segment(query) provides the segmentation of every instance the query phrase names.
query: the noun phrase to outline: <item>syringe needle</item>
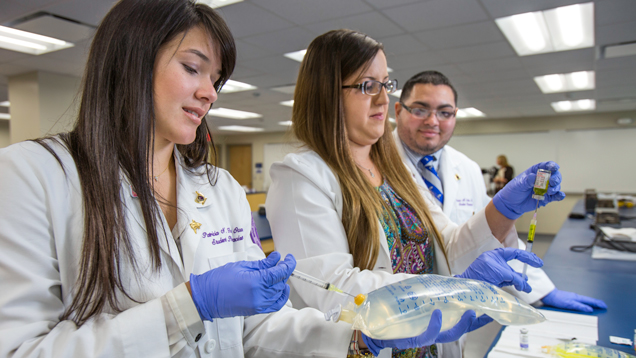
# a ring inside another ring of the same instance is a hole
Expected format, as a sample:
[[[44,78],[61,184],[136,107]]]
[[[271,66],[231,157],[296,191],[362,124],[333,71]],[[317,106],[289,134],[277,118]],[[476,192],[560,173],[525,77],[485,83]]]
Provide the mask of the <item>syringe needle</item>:
[[[299,279],[313,285],[324,289],[330,291],[346,294],[350,296],[355,298],[355,296],[341,290],[332,284],[314,277],[305,273],[301,272],[297,270],[294,270],[291,275],[291,276]]]

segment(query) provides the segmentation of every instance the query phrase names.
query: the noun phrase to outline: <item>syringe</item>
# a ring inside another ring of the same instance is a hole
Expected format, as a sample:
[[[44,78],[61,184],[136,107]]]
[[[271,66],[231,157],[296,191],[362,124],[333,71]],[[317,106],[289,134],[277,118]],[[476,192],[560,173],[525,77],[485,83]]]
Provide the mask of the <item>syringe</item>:
[[[306,282],[313,285],[324,289],[330,291],[346,294],[350,296],[355,298],[355,296],[341,290],[335,286],[329,283],[304,273],[297,270],[294,270],[291,275],[291,276]]]
[[[534,240],[537,220],[536,221],[538,206],[540,200],[544,200],[546,194],[547,194],[551,172],[543,169],[538,169],[533,189],[534,195],[533,193],[532,197],[537,200],[534,214],[532,219],[530,225],[526,247],[526,252],[532,252],[532,248]],[[524,263],[523,270],[523,275],[526,276],[527,269],[527,265],[528,264]]]

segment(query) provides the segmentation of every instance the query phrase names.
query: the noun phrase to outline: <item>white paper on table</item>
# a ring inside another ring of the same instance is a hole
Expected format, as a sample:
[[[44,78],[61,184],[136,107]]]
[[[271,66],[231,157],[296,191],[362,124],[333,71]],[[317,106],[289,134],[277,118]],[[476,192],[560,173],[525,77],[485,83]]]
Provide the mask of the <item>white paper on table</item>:
[[[576,338],[576,341],[587,344],[596,345],[598,338],[598,318],[594,316],[543,310],[538,310],[546,317],[546,321],[539,324],[523,326],[507,326],[502,333],[497,343],[488,355],[488,358],[502,358],[517,357],[540,358],[547,358],[551,357],[549,353],[542,353],[541,346],[552,346],[556,345],[572,338]],[[529,348],[527,352],[520,349],[520,329],[525,327],[528,331],[528,336]]]
[[[604,226],[599,228],[605,235],[613,241],[614,240],[619,241],[636,242],[636,228],[630,228],[632,227],[624,228],[618,228],[606,227]]]
[[[591,258],[596,259],[606,259],[613,260],[632,261],[636,261],[636,253],[621,251],[600,247],[596,245],[592,248]]]

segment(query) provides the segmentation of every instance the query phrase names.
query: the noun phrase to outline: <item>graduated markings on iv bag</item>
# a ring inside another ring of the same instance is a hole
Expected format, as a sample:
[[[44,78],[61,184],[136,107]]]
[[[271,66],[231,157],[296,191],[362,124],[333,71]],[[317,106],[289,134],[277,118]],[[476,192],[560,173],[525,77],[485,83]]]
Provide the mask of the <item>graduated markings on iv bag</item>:
[[[480,281],[433,275],[424,275],[410,278],[381,288],[369,293],[365,302],[354,310],[357,314],[352,328],[361,330],[368,336],[378,339],[392,339],[416,336],[425,331],[433,311],[439,308],[442,312],[442,330],[450,329],[458,322],[465,311],[472,309],[478,315],[487,314],[500,323],[506,325],[539,323],[546,319],[538,311],[509,294],[490,284]]]

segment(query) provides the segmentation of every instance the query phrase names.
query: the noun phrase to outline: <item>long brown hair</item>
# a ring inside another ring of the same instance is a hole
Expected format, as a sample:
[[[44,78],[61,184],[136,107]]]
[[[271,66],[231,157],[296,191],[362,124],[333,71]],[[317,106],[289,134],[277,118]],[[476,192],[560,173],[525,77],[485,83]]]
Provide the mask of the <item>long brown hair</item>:
[[[120,312],[117,290],[135,302],[122,285],[120,269],[122,262],[129,262],[137,272],[130,238],[126,228],[126,216],[120,195],[121,185],[120,171],[128,177],[141,204],[153,268],[158,271],[162,266],[157,228],[160,215],[149,174],[154,143],[155,118],[153,100],[153,68],[157,54],[161,46],[196,26],[202,27],[218,46],[222,64],[221,73],[214,87],[218,92],[234,70],[236,55],[235,43],[227,25],[217,12],[206,6],[190,0],[121,0],[107,14],[97,29],[90,51],[83,79],[80,108],[76,124],[72,132],[61,135],[62,141],[74,159],[82,189],[84,218],[83,244],[80,262],[80,271],[72,304],[68,306],[61,319],[71,319],[79,325],[102,312],[106,305]],[[205,117],[197,129],[194,143],[176,146],[183,156],[186,171],[206,165],[209,183],[214,186],[216,179],[216,167],[207,163],[214,164],[216,155]],[[40,139],[40,143],[59,159],[45,141]]]
[[[371,269],[375,266],[380,250],[379,219],[384,203],[382,198],[356,165],[351,155],[344,117],[342,89],[343,81],[368,66],[379,51],[383,51],[383,45],[362,33],[350,30],[343,29],[330,31],[314,39],[308,48],[301,65],[294,95],[294,103],[292,117],[292,129],[296,137],[310,149],[318,153],[334,172],[338,178],[343,196],[343,207],[342,222],[346,233],[350,251],[354,260],[354,265],[362,269]],[[392,138],[390,124],[386,120],[384,134],[371,148],[371,158],[398,195],[411,205],[429,233],[435,236],[440,247],[445,251],[438,231],[431,220],[429,211],[413,180],[403,164]]]

